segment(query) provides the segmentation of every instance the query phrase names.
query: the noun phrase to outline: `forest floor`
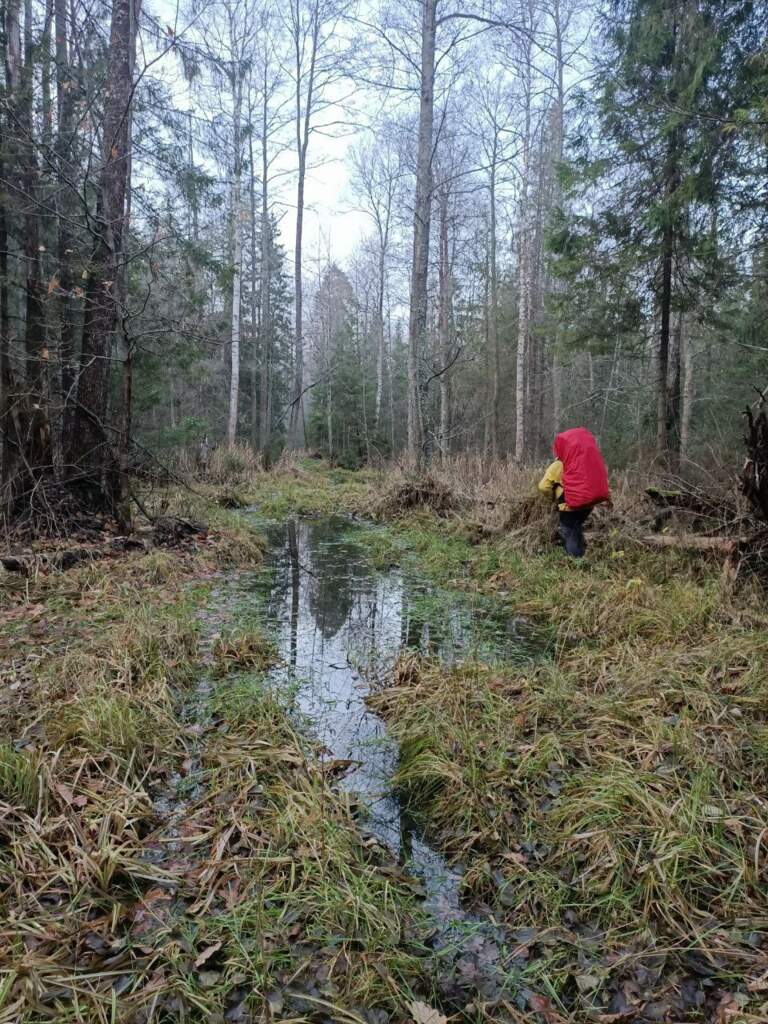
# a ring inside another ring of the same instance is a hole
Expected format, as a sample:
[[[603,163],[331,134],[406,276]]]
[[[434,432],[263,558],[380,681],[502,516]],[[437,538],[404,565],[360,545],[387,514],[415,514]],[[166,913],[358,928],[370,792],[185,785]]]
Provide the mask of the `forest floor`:
[[[603,526],[584,564],[570,563],[548,543],[547,528],[503,529],[505,497],[452,500],[450,480],[434,483],[424,502],[412,508],[402,478],[334,469],[306,460],[201,495],[165,494],[162,507],[208,519],[212,531],[181,549],[129,553],[60,573],[3,576],[0,588],[0,1022],[326,1020],[351,1022],[532,1021],[664,1021],[763,1022],[768,1019],[768,786],[768,613],[762,593],[749,583],[736,590],[723,581],[718,562],[672,550],[650,551]],[[298,729],[291,694],[264,683],[276,655],[266,624],[239,608],[230,582],[260,563],[264,542],[239,514],[216,507],[224,492],[225,504],[254,504],[264,519],[345,513],[379,519],[367,542],[372,565],[409,566],[442,587],[492,595],[553,638],[544,657],[511,663],[459,661],[448,667],[427,653],[404,650],[391,678],[369,700],[401,747],[395,786],[434,843],[461,867],[466,904],[483,906],[507,936],[503,965],[511,987],[494,998],[441,999],[428,919],[412,879],[359,829],[354,803],[325,766],[320,748]]]

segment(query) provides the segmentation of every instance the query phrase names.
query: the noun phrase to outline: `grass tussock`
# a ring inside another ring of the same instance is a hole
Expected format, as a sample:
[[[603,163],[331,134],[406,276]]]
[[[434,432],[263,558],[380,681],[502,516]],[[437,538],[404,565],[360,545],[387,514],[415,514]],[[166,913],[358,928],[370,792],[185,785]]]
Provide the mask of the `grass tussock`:
[[[238,488],[246,488],[264,472],[258,453],[249,444],[241,443],[232,445],[220,445],[212,449],[208,456],[207,463],[200,471],[206,481],[233,489]]]
[[[393,519],[417,511],[429,511],[439,516],[445,516],[456,510],[458,505],[454,492],[448,484],[430,474],[416,476],[405,473],[397,473],[388,479],[384,492],[376,498],[372,510],[376,518]]]
[[[0,747],[0,801],[10,809],[19,808],[28,813],[34,814],[39,806],[44,790],[41,767],[37,758],[29,752],[16,750],[9,742],[1,742]]]
[[[218,675],[225,675],[236,670],[256,670],[265,671],[277,663],[279,656],[274,643],[257,628],[230,629],[214,641],[212,652]]]

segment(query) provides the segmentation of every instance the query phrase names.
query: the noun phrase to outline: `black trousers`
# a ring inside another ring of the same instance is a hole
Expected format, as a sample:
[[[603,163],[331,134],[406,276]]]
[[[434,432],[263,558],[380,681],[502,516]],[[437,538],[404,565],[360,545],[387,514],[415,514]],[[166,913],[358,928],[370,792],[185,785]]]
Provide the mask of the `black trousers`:
[[[578,558],[584,556],[586,545],[583,533],[583,526],[590,514],[592,508],[563,511],[559,512],[559,533],[566,551],[569,556]]]

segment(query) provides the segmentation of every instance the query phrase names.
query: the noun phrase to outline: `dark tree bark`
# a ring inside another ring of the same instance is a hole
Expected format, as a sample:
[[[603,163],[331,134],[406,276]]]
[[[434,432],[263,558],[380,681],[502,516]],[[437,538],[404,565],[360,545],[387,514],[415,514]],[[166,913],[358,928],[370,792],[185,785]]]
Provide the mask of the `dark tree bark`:
[[[25,319],[26,401],[28,412],[28,431],[25,455],[28,467],[34,476],[51,468],[50,432],[48,414],[48,383],[49,355],[46,339],[46,323],[42,269],[39,191],[39,175],[33,123],[34,49],[32,26],[32,0],[25,0],[24,61],[16,120],[22,143],[20,166],[22,181],[22,200],[24,208],[24,241],[26,288]]]
[[[96,213],[96,235],[88,282],[75,415],[68,453],[67,474],[71,485],[91,507],[113,510],[119,493],[118,463],[106,422],[109,379],[119,315],[119,280],[123,270],[124,244],[127,222],[126,200],[129,184],[130,160],[130,116],[133,88],[133,71],[140,0],[113,0],[103,122],[103,154]]]
[[[54,17],[56,72],[57,130],[55,144],[55,155],[58,186],[55,199],[57,218],[57,263],[56,274],[58,301],[60,382],[62,402],[60,438],[62,449],[71,432],[73,404],[75,389],[75,339],[80,303],[73,299],[74,284],[72,262],[75,243],[71,226],[74,216],[74,194],[76,175],[73,159],[74,139],[74,107],[76,96],[75,83],[70,60],[67,0],[54,0]]]

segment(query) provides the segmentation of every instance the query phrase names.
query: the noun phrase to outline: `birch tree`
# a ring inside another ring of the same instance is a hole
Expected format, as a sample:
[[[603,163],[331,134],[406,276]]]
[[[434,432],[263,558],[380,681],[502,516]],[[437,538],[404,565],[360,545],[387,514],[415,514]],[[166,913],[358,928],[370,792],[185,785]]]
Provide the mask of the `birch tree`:
[[[332,132],[337,125],[334,107],[343,104],[344,97],[338,94],[338,88],[345,79],[349,64],[350,48],[342,33],[342,25],[351,6],[346,0],[290,0],[285,22],[290,41],[291,55],[284,68],[292,84],[294,103],[294,123],[296,162],[296,218],[294,252],[294,383],[290,414],[288,441],[290,448],[302,447],[305,433],[304,399],[305,389],[305,361],[303,323],[303,250],[306,182],[310,141],[318,132]]]
[[[376,378],[374,430],[378,435],[381,425],[383,404],[386,350],[386,339],[384,310],[388,268],[396,201],[404,172],[402,152],[394,137],[396,126],[390,121],[376,127],[376,140],[360,145],[353,154],[354,177],[353,183],[365,211],[373,222],[377,273],[374,321],[374,332],[376,343]]]

